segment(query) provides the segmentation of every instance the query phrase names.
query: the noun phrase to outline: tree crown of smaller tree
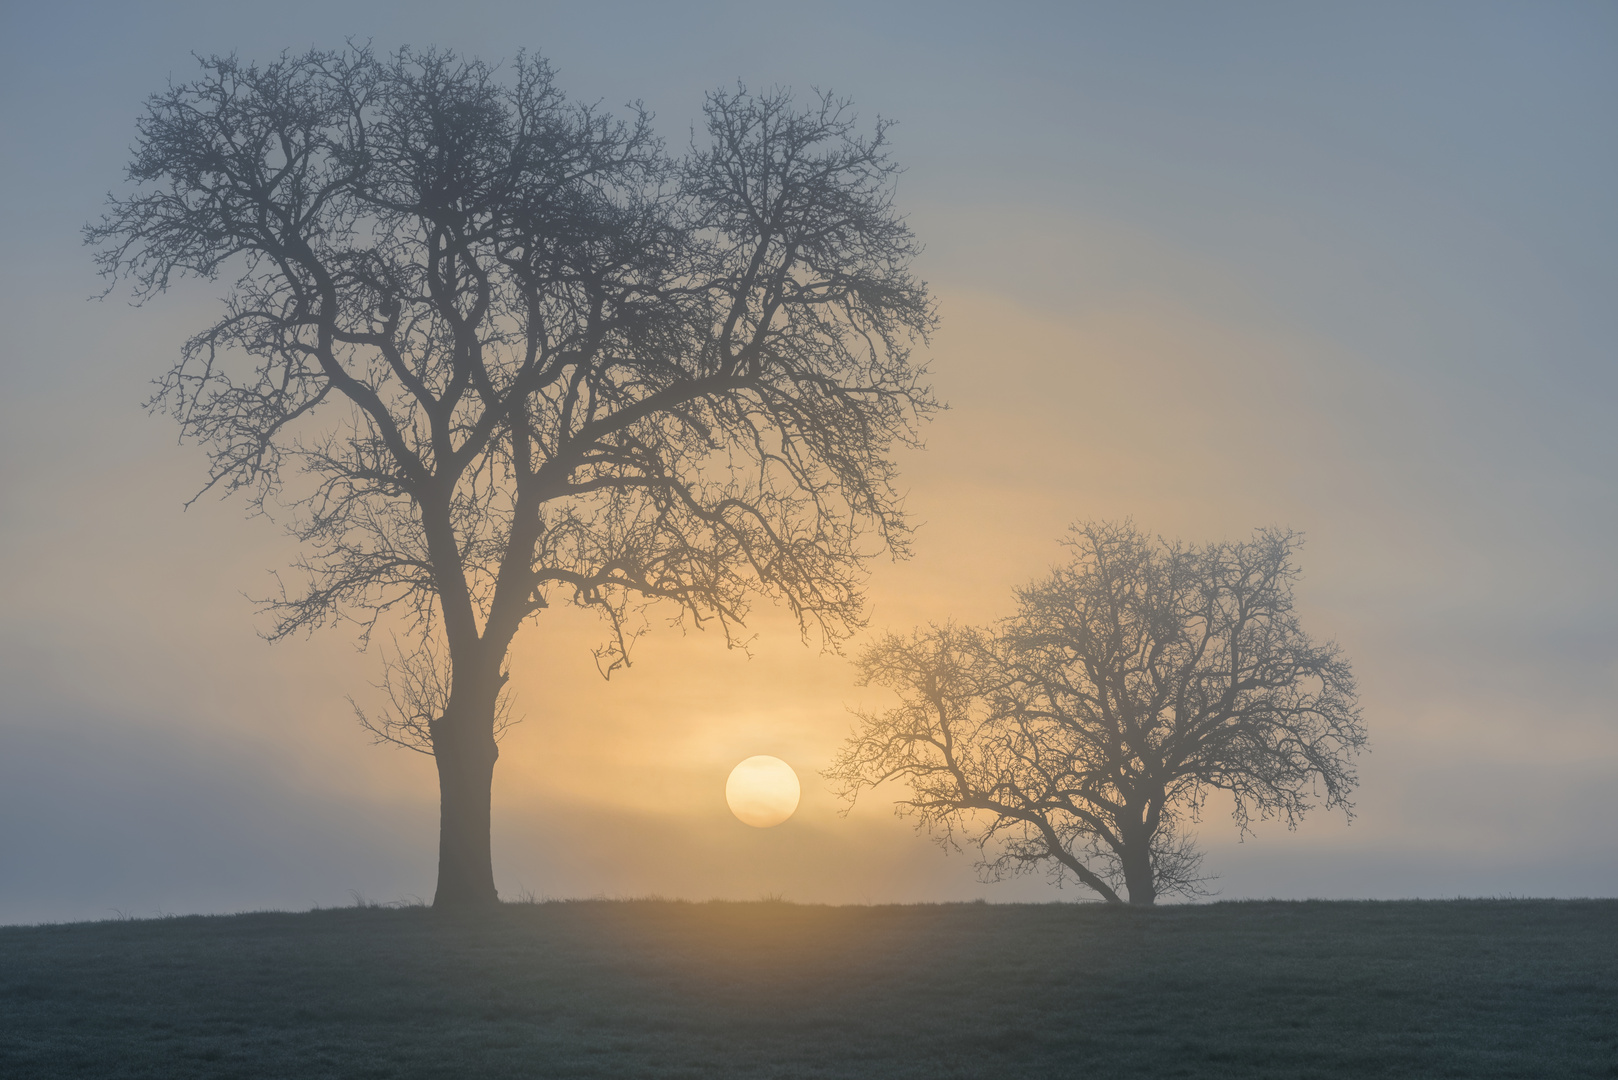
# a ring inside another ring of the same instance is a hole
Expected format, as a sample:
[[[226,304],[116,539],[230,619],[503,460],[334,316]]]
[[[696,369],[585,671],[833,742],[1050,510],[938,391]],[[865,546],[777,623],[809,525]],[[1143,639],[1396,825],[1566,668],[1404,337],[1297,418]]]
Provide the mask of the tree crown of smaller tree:
[[[897,691],[901,704],[883,713],[861,713],[859,726],[828,773],[851,802],[864,789],[897,778],[912,791],[897,807],[950,844],[958,834],[978,846],[990,878],[1038,865],[1076,878],[1107,899],[1151,903],[1161,894],[1200,892],[1200,854],[1185,831],[1214,789],[1229,794],[1237,827],[1246,833],[1254,814],[1296,824],[1318,799],[1351,815],[1352,758],[1366,742],[1350,666],[1335,644],[1315,645],[1303,632],[1292,606],[1297,534],[1263,529],[1251,541],[1191,547],[1152,539],[1127,523],[1075,525],[1069,536],[1070,562],[1017,592],[1018,612],[989,630],[943,625],[905,637],[888,634],[859,658],[864,681]]]

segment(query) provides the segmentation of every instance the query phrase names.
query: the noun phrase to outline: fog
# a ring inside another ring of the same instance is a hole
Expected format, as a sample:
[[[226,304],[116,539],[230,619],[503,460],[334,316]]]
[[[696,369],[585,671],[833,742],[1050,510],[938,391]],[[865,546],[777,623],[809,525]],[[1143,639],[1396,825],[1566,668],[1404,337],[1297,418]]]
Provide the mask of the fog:
[[[1060,557],[1055,540],[1072,520],[1120,518],[1196,543],[1283,524],[1306,533],[1298,595],[1304,626],[1354,660],[1370,738],[1354,820],[1319,812],[1294,833],[1268,822],[1241,841],[1213,804],[1198,829],[1220,897],[1613,896],[1618,890],[1615,529],[1618,525],[1618,244],[1617,13],[1602,4],[1150,7],[828,5],[793,13],[750,5],[332,4],[227,11],[205,4],[7,6],[4,26],[0,424],[0,922],[430,899],[436,854],[436,782],[429,758],[369,743],[345,699],[368,700],[381,669],[344,627],[270,647],[251,599],[296,550],[274,524],[210,495],[183,509],[204,481],[204,456],[141,402],[224,287],[191,283],[140,310],[106,299],[77,233],[120,181],[141,98],[195,70],[189,54],[236,50],[249,59],[352,39],[451,47],[495,59],[525,46],[550,58],[569,93],[610,106],[643,98],[670,143],[683,143],[706,89],[732,82],[829,87],[898,122],[899,202],[927,250],[917,267],[941,299],[932,382],[951,408],[929,426],[927,451],[902,455],[917,555],[872,566],[872,629],[1008,614],[1012,590]],[[895,792],[875,791],[846,816],[818,776],[851,726],[850,706],[884,704],[841,657],[805,645],[785,614],[761,607],[749,656],[707,633],[657,630],[639,645],[633,667],[603,682],[588,654],[604,630],[580,612],[548,611],[519,637],[511,659],[518,714],[495,774],[495,875],[503,896],[712,896],[834,902],[1085,899],[1038,876],[980,883],[969,852],[946,853],[890,813]],[[753,753],[783,757],[804,781],[803,805],[784,826],[754,831],[724,808],[725,774]]]

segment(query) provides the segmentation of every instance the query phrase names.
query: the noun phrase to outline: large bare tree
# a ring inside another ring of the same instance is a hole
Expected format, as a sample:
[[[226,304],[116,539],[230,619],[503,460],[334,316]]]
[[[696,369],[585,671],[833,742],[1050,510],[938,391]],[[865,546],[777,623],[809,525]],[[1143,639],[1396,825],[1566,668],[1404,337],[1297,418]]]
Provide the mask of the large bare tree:
[[[436,51],[376,55],[354,47],[253,65],[215,56],[195,80],[152,97],[140,122],[129,178],[137,187],[86,231],[105,273],[145,302],[185,276],[229,281],[222,318],[189,340],[152,400],[210,453],[209,488],[243,493],[254,509],[282,516],[306,547],[295,581],[269,600],[275,639],[345,617],[393,632],[387,713],[361,715],[375,734],[435,756],[442,803],[437,906],[495,902],[489,842],[490,798],[510,646],[520,626],[559,597],[600,610],[610,630],[597,658],[606,673],[626,661],[646,603],[664,602],[687,624],[717,623],[728,636],[760,593],[788,605],[804,628],[835,642],[861,623],[863,562],[882,549],[904,554],[908,530],[892,485],[894,445],[910,444],[934,403],[910,352],[934,324],[932,301],[908,268],[916,245],[891,203],[894,172],[881,122],[862,134],[846,103],[820,94],[801,107],[785,92],[717,91],[705,100],[706,134],[678,157],[665,151],[639,108],[624,118],[566,100],[544,62],[524,57],[503,69]]]
[[[1261,530],[1251,541],[1190,547],[1153,539],[1130,525],[1089,524],[1071,530],[1069,562],[1018,592],[1018,614],[987,630],[945,625],[906,637],[887,635],[865,650],[860,663],[866,682],[896,690],[901,704],[885,712],[865,714],[828,774],[849,798],[887,780],[901,780],[912,792],[898,807],[949,844],[962,836],[978,847],[990,878],[1043,864],[1058,878],[1070,875],[1112,903],[1153,904],[1160,895],[1200,893],[1200,855],[1186,829],[1215,789],[1229,794],[1237,827],[1245,832],[1254,814],[1295,824],[1318,800],[1349,812],[1356,779],[1351,760],[1366,742],[1349,664],[1334,644],[1315,645],[1303,631],[1293,609],[1295,533]]]

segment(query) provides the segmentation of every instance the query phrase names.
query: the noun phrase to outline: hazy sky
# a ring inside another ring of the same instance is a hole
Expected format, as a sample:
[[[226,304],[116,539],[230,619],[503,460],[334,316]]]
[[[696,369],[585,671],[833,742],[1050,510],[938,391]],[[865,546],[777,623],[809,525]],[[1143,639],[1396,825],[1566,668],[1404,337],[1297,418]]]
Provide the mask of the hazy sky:
[[[1618,6],[1589,4],[941,4],[211,3],[6,4],[0,31],[0,374],[0,922],[286,907],[432,895],[437,789],[429,758],[367,744],[343,697],[367,695],[378,668],[341,629],[271,648],[247,598],[292,551],[273,525],[213,499],[181,511],[203,478],[203,456],[140,403],[219,290],[189,286],[143,309],[85,299],[99,288],[77,232],[118,184],[142,97],[196,70],[189,53],[236,51],[251,59],[358,37],[381,47],[443,45],[494,60],[526,47],[549,58],[571,95],[612,105],[642,98],[671,142],[683,144],[706,89],[733,82],[832,88],[899,124],[900,201],[927,250],[918,267],[942,301],[934,385],[951,406],[903,466],[919,530],[913,561],[874,569],[873,627],[905,629],[930,619],[988,620],[1009,610],[1010,590],[1059,557],[1055,539],[1070,520],[1121,517],[1189,541],[1239,537],[1270,523],[1306,532],[1299,606],[1311,634],[1341,641],[1360,678],[1370,739],[1354,823],[1321,813],[1295,833],[1265,825],[1243,844],[1216,808],[1200,830],[1225,898],[1618,894],[1618,574],[1612,537],[1618,525]],[[630,670],[603,684],[588,657],[600,630],[579,614],[551,611],[514,646],[519,713],[495,775],[495,874],[503,894],[758,897],[835,901],[1085,898],[1035,877],[990,886],[893,816],[881,790],[845,819],[817,776],[850,727],[847,706],[884,700],[853,684],[846,661],[806,649],[781,614],[760,610],[751,660],[707,634],[654,633]],[[785,826],[758,831],[733,820],[722,802],[726,773],[753,753],[784,757],[804,780],[803,806]]]

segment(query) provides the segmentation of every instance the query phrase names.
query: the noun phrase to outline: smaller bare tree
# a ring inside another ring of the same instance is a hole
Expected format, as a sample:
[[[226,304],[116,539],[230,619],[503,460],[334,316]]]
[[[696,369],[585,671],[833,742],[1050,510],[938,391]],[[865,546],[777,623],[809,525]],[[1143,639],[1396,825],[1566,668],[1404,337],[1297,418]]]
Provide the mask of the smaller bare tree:
[[[1312,644],[1293,612],[1297,534],[1263,529],[1249,541],[1192,547],[1155,540],[1128,524],[1083,524],[1070,530],[1070,562],[1018,592],[1018,613],[989,630],[937,625],[906,638],[890,634],[867,649],[860,659],[863,681],[897,691],[899,707],[866,714],[827,774],[851,804],[861,790],[898,778],[912,790],[897,806],[950,846],[964,838],[981,853],[980,869],[991,879],[1044,864],[1058,880],[1071,875],[1112,903],[1153,904],[1159,896],[1201,894],[1200,855],[1187,831],[1215,789],[1231,795],[1237,828],[1246,833],[1255,814],[1295,825],[1318,799],[1351,815],[1349,796],[1357,781],[1350,760],[1366,743],[1350,667],[1335,644]]]

